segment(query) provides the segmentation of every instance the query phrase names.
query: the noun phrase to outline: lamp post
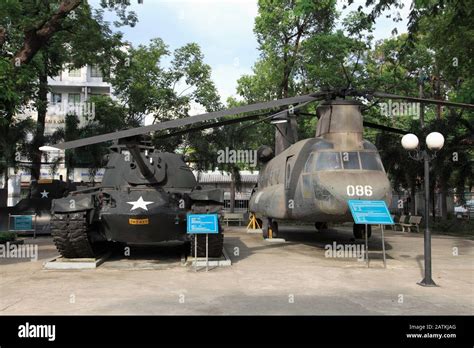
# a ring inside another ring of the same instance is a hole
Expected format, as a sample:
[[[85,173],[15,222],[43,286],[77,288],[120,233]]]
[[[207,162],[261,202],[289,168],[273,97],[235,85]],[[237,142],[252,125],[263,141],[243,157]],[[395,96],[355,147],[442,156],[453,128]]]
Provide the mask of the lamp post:
[[[437,132],[431,132],[426,138],[426,146],[422,149],[419,148],[419,141],[417,136],[413,134],[408,134],[404,135],[401,141],[403,148],[408,151],[409,157],[417,161],[424,161],[425,203],[425,220],[424,243],[424,268],[425,274],[423,280],[417,284],[424,286],[437,286],[432,279],[431,254],[431,233],[429,229],[429,162],[436,157],[436,152],[442,148],[444,144],[444,138],[442,134]],[[429,153],[429,149],[434,152],[431,154]]]

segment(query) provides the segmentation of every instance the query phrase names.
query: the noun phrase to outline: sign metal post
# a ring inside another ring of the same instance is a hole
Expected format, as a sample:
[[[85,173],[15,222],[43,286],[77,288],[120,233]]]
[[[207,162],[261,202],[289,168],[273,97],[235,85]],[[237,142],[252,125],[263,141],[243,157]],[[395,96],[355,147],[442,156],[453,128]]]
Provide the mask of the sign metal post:
[[[382,224],[383,225],[379,225],[381,226],[382,242],[383,254],[384,268],[386,268],[386,255],[385,250],[384,233],[384,225]]]
[[[195,272],[197,272],[197,245],[198,241],[197,234],[195,234],[195,257],[194,264]]]
[[[206,257],[206,273],[209,269],[209,234],[215,234],[219,233],[218,214],[187,214],[187,234],[194,234],[195,242],[195,251],[194,264],[195,272],[197,272],[197,267],[198,259],[197,255],[198,249],[197,245],[198,241],[198,234],[206,234],[206,249],[205,253]]]
[[[369,258],[368,241],[368,226],[366,223],[365,228],[365,241],[366,257],[366,262],[368,269],[369,267]]]
[[[380,225],[381,227],[382,246],[384,266],[386,269],[386,255],[384,235],[384,225],[393,225],[394,223],[385,201],[361,200],[349,200],[348,204],[355,223],[365,225],[365,251],[367,267],[369,267],[368,233],[368,225]]]
[[[208,254],[208,235],[206,232],[206,272],[208,272],[209,261]]]

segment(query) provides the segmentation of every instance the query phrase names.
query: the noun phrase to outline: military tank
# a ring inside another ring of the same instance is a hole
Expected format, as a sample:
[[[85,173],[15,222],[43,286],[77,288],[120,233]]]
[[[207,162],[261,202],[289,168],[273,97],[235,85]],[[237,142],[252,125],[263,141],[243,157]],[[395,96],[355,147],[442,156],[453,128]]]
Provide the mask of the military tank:
[[[158,151],[147,141],[141,137],[123,139],[114,143],[106,157],[107,163],[101,186],[71,192],[65,197],[53,200],[51,208],[51,232],[55,244],[61,255],[67,258],[89,258],[109,247],[110,242],[124,243],[130,245],[151,245],[167,241],[191,242],[191,254],[194,254],[194,240],[186,232],[186,217],[188,213],[215,213],[221,215],[223,206],[223,189],[202,189],[198,184],[191,170],[185,163],[182,156],[177,154]],[[221,227],[219,234],[209,234],[209,257],[221,257],[223,242],[223,231]],[[198,256],[205,256],[205,242],[198,238]]]

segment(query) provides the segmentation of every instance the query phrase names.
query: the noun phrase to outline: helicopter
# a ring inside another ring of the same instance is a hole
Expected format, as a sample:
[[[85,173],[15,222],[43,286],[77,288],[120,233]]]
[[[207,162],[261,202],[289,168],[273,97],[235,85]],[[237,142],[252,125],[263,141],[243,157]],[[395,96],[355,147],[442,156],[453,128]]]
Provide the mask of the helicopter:
[[[362,121],[361,102],[347,97],[402,99],[432,104],[474,108],[474,105],[429,99],[402,96],[372,91],[357,91],[353,89],[322,90],[309,94],[242,106],[76,140],[42,147],[42,151],[70,149],[108,141],[114,141],[104,179],[106,185],[92,192],[71,192],[68,197],[52,201],[53,235],[59,251],[66,255],[65,249],[76,243],[77,249],[72,248],[70,255],[94,254],[91,245],[97,241],[114,241],[147,244],[170,240],[186,240],[185,218],[187,213],[218,212],[223,202],[222,191],[200,189],[191,178],[192,173],[178,154],[159,153],[155,148],[139,144],[139,138],[146,134],[198,124],[199,125],[157,136],[162,138],[254,120],[278,123],[281,136],[289,131],[290,119],[298,114],[303,107],[312,102],[321,102],[316,115],[319,119],[315,137],[295,142],[287,141],[275,156],[271,147],[263,146],[258,150],[258,159],[262,165],[257,186],[250,199],[249,211],[263,218],[263,237],[279,234],[276,219],[285,219],[315,222],[317,228],[323,228],[325,223],[332,221],[351,221],[346,199],[379,199],[391,202],[391,186],[375,146],[362,138],[364,125],[405,135],[403,130]],[[213,246],[217,255],[223,244],[221,230]],[[363,238],[364,225],[354,225],[354,236]],[[208,123],[226,116],[237,116],[231,119]],[[289,108],[275,112],[270,110],[289,106]],[[266,109],[264,114],[248,114]],[[77,204],[71,209],[71,198]],[[155,210],[146,208],[153,203]],[[187,203],[179,205],[183,198]],[[132,160],[125,159],[131,155]]]
[[[352,218],[347,203],[348,199],[364,199],[383,200],[390,206],[392,190],[390,182],[385,171],[377,148],[367,140],[363,139],[363,123],[361,111],[362,103],[355,100],[331,99],[320,104],[317,109],[318,124],[314,137],[296,142],[274,157],[271,148],[260,149],[259,159],[262,165],[257,186],[250,199],[249,210],[263,220],[262,229],[264,238],[275,237],[279,234],[277,219],[313,222],[318,231],[326,229],[328,222],[351,222]],[[353,233],[355,238],[363,238],[366,230],[369,238],[371,234],[371,226],[353,224]],[[389,129],[400,133],[404,131]]]
[[[405,100],[422,103],[470,108],[474,105],[414,97],[408,97],[374,91],[359,91],[349,86],[341,89],[324,90],[304,97],[299,103],[290,105],[288,109],[272,114],[254,123],[268,120],[276,126],[275,139],[275,151],[269,146],[261,146],[256,153],[261,166],[257,184],[252,192],[249,203],[249,212],[255,215],[261,226],[264,238],[274,237],[278,235],[278,220],[294,220],[314,223],[317,231],[326,230],[329,222],[353,222],[347,201],[351,199],[382,200],[389,206],[392,199],[392,188],[377,149],[374,144],[363,138],[363,128],[368,127],[403,135],[408,131],[370,122],[363,121],[362,110],[368,107],[355,98],[362,98],[369,101],[378,98]],[[314,137],[295,142],[293,137],[295,132],[290,128],[297,116],[310,116],[319,118]],[[371,225],[353,224],[353,236],[359,239],[371,236]],[[320,102],[315,114],[308,114],[300,111],[304,106],[316,101]],[[227,120],[214,125],[227,125],[235,120]],[[250,121],[253,116],[247,116],[243,121]],[[172,133],[171,135],[181,134],[186,131]],[[195,127],[198,130],[209,127]],[[240,130],[249,127],[244,125]]]

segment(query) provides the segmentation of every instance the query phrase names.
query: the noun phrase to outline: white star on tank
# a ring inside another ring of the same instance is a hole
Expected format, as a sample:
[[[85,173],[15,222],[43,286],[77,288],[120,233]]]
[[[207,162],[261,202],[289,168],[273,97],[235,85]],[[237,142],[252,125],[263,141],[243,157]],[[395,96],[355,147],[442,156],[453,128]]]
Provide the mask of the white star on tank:
[[[154,203],[155,202],[149,201],[144,201],[142,197],[141,195],[140,198],[136,201],[131,201],[126,203],[132,205],[132,209],[131,207],[130,211],[140,208],[145,210],[148,211],[147,205]]]

